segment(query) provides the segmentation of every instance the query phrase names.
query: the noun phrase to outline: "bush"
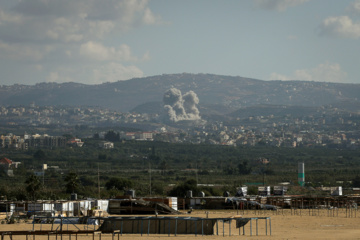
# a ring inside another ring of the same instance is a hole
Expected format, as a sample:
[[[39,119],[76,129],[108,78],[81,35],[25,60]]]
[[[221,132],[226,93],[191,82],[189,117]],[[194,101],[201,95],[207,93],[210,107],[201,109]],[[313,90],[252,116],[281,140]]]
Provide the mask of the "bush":
[[[130,188],[133,186],[133,182],[130,180],[122,178],[113,177],[108,181],[106,182],[105,186],[107,190],[113,189],[122,190]]]
[[[198,187],[197,186],[197,181],[193,179],[190,179],[185,182],[175,187],[171,190],[169,191],[168,195],[171,196],[182,197],[186,196],[187,191],[191,190],[193,192],[193,196],[197,196],[200,191]]]

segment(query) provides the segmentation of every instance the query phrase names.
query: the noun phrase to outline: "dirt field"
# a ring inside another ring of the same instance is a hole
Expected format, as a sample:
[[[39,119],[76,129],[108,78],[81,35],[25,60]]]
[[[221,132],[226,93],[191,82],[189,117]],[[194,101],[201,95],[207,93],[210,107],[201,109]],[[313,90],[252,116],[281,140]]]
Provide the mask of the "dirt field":
[[[271,237],[270,234],[270,227],[268,221],[268,235],[266,235],[265,220],[261,219],[258,220],[258,236],[256,236],[256,221],[252,220],[252,236],[250,236],[250,222],[245,226],[245,236],[239,234],[239,229],[236,229],[234,221],[231,226],[231,236],[229,236],[229,224],[225,223],[224,233],[226,239],[360,239],[360,212],[353,210],[351,212],[344,209],[339,210],[297,210],[296,212],[289,210],[269,211],[224,211],[208,211],[208,218],[223,217],[230,217],[239,214],[246,218],[253,217],[271,217]],[[175,236],[161,235],[126,235],[120,236],[120,239],[184,239],[189,240],[202,238],[203,239],[218,239],[223,238],[223,224],[219,222],[219,236],[215,235],[209,236],[179,235]],[[0,231],[21,230],[33,230],[33,224],[29,223],[17,223],[15,224],[0,224]],[[35,224],[35,230],[44,230],[51,229],[51,224]],[[194,211],[190,216],[195,217],[206,217],[206,213],[203,209],[202,211]],[[101,234],[101,240],[111,240],[112,238],[110,234]],[[92,239],[92,235],[84,236],[78,235],[78,240]],[[82,230],[89,228],[94,230],[94,226],[76,225]],[[25,240],[27,236],[13,236],[13,240]],[[76,228],[72,225],[64,225],[63,229],[75,230]],[[36,236],[35,239],[44,240],[48,240],[47,236]],[[70,236],[63,236],[63,240],[68,240]],[[55,236],[50,236],[50,240],[55,240]],[[100,236],[95,236],[95,240],[100,239]],[[11,238],[8,236],[4,236],[6,240]],[[74,235],[71,239],[75,239]],[[58,227],[54,225],[54,228]]]

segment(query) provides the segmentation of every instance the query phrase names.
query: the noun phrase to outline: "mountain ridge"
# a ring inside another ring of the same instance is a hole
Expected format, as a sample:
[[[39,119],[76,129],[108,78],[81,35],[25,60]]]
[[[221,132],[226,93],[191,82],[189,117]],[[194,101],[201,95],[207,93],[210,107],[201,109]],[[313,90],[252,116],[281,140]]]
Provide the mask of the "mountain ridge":
[[[65,105],[76,106],[85,105],[102,107],[124,112],[133,110],[142,105],[152,103],[161,104],[164,92],[172,87],[180,90],[184,93],[191,90],[196,93],[200,101],[199,106],[204,108],[217,108],[216,113],[222,105],[229,112],[248,107],[262,104],[275,105],[317,107],[325,105],[334,104],[344,107],[342,102],[352,105],[352,111],[360,111],[360,84],[295,81],[283,81],[277,80],[267,81],[236,76],[229,76],[209,74],[195,74],[184,73],[180,74],[166,74],[115,82],[92,85],[71,82],[67,83],[40,83],[33,85],[23,85],[17,84],[9,86],[0,85],[0,105],[27,105],[34,101],[37,106],[54,105]]]

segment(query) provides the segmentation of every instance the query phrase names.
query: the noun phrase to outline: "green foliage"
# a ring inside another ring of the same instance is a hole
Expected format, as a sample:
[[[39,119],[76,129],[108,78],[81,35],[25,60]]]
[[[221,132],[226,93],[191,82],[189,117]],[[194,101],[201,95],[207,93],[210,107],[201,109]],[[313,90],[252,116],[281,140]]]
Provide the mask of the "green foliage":
[[[231,160],[229,160],[227,164],[224,168],[224,173],[230,175],[238,174],[242,175],[246,175],[251,173],[252,169],[249,165],[248,167],[248,162],[246,161],[244,161],[240,163],[236,166],[233,164]]]
[[[222,196],[222,192],[221,189],[213,187],[201,187],[199,190],[204,192],[205,194],[205,196]]]
[[[359,188],[360,186],[360,177],[358,174],[352,181],[352,187],[354,187]]]
[[[152,189],[151,187],[152,193],[152,195],[158,195],[162,196],[164,194],[164,190],[165,188],[164,183],[158,182],[154,182],[153,180],[152,185]]]
[[[120,141],[120,137],[119,133],[115,133],[115,132],[111,130],[112,131],[108,131],[105,135],[104,138],[109,141],[115,142]]]
[[[81,184],[86,187],[91,186],[96,186],[96,182],[89,176],[81,176],[80,179]]]
[[[236,174],[238,171],[238,169],[231,164],[227,164],[227,165],[224,169],[224,173],[230,175]]]
[[[105,186],[107,190],[113,189],[120,190],[125,190],[131,188],[133,186],[133,182],[130,180],[124,178],[112,177],[105,183]]]
[[[36,200],[36,196],[39,191],[41,187],[41,183],[39,178],[38,177],[34,175],[30,175],[25,182],[27,184],[26,189],[27,193],[30,195],[32,200]]]
[[[5,186],[1,186],[0,189],[0,196],[2,199],[0,200],[6,200],[6,198],[7,200],[8,190]]]
[[[238,164],[238,170],[239,174],[241,174],[245,175],[250,173],[252,169],[250,169],[252,168],[248,166],[248,162],[246,161],[243,162]]]
[[[157,155],[153,154],[150,154],[152,155],[148,155],[150,156],[148,157],[150,161],[156,164],[157,164],[161,161],[161,157]]]
[[[44,160],[46,156],[45,152],[42,150],[41,149],[37,150],[34,154],[33,157],[38,160]]]
[[[159,169],[161,169],[163,176],[165,173],[165,171],[168,167],[167,162],[164,160],[162,160],[159,165]]]
[[[201,170],[197,173],[200,175],[210,175],[210,171],[206,170]]]
[[[255,186],[250,186],[249,185],[247,194],[250,195],[257,195],[258,193],[258,188]]]
[[[200,190],[197,186],[197,181],[193,179],[190,179],[181,184],[179,185],[178,185],[171,190],[170,190],[168,194],[169,196],[182,197],[186,196],[187,191],[191,190],[193,194],[193,195],[197,195],[200,191]]]
[[[73,138],[73,135],[69,134],[63,134],[63,137],[67,138],[65,139],[69,139]]]
[[[144,196],[150,193],[148,169],[152,168],[152,195],[166,195],[167,191],[176,196],[184,197],[187,190],[192,190],[195,197],[199,191],[204,191],[207,196],[214,195],[222,195],[223,190],[228,190],[233,193],[235,188],[243,184],[249,186],[254,183],[263,182],[263,176],[267,185],[274,185],[280,182],[290,182],[297,185],[297,162],[305,162],[306,168],[306,181],[311,182],[310,186],[337,186],[336,181],[342,181],[347,183],[353,180],[353,186],[360,186],[355,178],[360,175],[360,149],[350,150],[315,148],[277,148],[266,146],[247,147],[243,146],[236,147],[201,144],[197,145],[193,144],[137,141],[128,141],[118,142],[113,149],[106,150],[98,148],[99,139],[83,139],[86,144],[81,148],[52,148],[21,150],[2,149],[2,153],[14,161],[22,162],[14,172],[15,178],[11,178],[4,174],[0,177],[0,186],[11,186],[11,188],[6,187],[6,191],[0,190],[0,195],[5,195],[7,199],[30,199],[35,198],[26,190],[26,176],[35,171],[40,171],[42,164],[46,163],[50,166],[58,166],[58,169],[48,169],[45,173],[45,188],[37,191],[36,198],[44,197],[50,199],[68,197],[73,190],[70,186],[64,187],[66,183],[63,173],[67,173],[70,169],[77,174],[80,180],[75,191],[85,197],[98,197],[97,175],[99,166],[101,189],[112,178],[132,179],[133,183],[130,187],[136,190],[138,196]],[[185,180],[195,178],[202,184],[215,184],[224,186],[224,189],[198,188],[195,184],[189,187]],[[113,187],[118,184],[110,184],[109,190],[101,190],[102,196],[121,195],[124,187],[121,183],[119,188]],[[261,156],[271,161],[268,165],[264,166],[257,161]],[[170,184],[177,184],[172,191]]]
[[[75,125],[75,130],[82,130],[80,131],[85,130],[86,130],[90,127],[87,125],[79,124],[81,125]]]
[[[66,192],[69,193],[75,193],[79,188],[80,184],[80,180],[78,174],[74,172],[71,172],[67,174],[64,180],[65,180],[66,184],[65,183],[66,188]]]

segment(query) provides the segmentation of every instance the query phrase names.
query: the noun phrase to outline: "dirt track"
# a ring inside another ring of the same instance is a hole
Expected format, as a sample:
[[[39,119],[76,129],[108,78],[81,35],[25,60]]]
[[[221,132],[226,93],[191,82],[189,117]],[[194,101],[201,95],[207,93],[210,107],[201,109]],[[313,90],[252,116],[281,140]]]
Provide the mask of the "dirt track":
[[[211,218],[218,217],[230,217],[238,214],[244,217],[271,217],[271,230],[272,234],[270,237],[270,230],[268,224],[268,236],[265,235],[265,220],[258,220],[258,236],[256,236],[256,221],[252,222],[252,236],[250,236],[250,224],[248,223],[245,228],[245,236],[239,236],[239,229],[236,229],[234,222],[231,227],[231,236],[229,236],[229,225],[225,224],[225,239],[360,239],[360,212],[348,212],[344,209],[338,210],[304,210],[295,212],[288,210],[281,210],[277,212],[271,211],[262,212],[256,211],[227,211],[223,210],[216,211],[212,210],[208,211]],[[218,239],[223,238],[223,233],[222,224],[219,224],[219,236],[183,235],[174,236],[162,235],[126,235],[120,236],[120,239],[184,239],[190,240],[202,238],[203,239]],[[16,224],[0,224],[0,231],[23,230],[33,230],[33,225],[29,223],[18,223]],[[51,224],[35,224],[35,230],[41,230],[51,229]],[[205,210],[198,210],[187,216],[206,217]],[[110,234],[102,234],[101,240],[111,240],[112,238]],[[13,240],[25,240],[27,236],[13,236]],[[77,239],[92,239],[92,235],[84,236],[79,235]],[[63,229],[75,230],[76,228],[72,225],[67,226],[65,225]],[[43,240],[47,240],[48,236],[36,236],[36,239]],[[87,226],[81,225],[76,225],[82,230],[87,229]],[[69,236],[63,236],[63,240],[69,239]],[[55,235],[49,238],[55,240]],[[90,229],[94,229],[94,226],[89,226]],[[7,235],[4,239],[10,239]],[[96,235],[95,240],[100,239]],[[75,239],[74,235],[71,239]]]

